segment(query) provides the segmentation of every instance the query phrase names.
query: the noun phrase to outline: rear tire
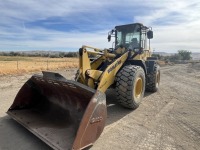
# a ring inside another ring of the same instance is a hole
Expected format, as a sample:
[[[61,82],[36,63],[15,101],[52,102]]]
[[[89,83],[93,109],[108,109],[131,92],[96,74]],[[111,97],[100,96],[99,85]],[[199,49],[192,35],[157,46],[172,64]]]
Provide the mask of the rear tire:
[[[125,107],[133,109],[136,109],[139,105],[144,95],[145,87],[145,75],[144,71],[140,66],[130,65],[129,66],[125,66],[117,73],[116,80],[116,87],[117,99],[119,103],[120,104]]]
[[[160,82],[160,69],[159,65],[155,64],[154,69],[155,70],[147,75],[146,86],[146,91],[150,92],[154,92],[158,91],[159,86]]]

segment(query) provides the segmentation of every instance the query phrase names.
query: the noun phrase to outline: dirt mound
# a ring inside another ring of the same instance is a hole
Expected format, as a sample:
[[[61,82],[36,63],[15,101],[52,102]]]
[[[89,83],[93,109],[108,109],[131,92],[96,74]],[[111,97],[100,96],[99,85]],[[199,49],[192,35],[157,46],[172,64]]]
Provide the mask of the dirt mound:
[[[188,67],[190,67],[196,70],[200,70],[200,63],[190,63],[192,64]]]

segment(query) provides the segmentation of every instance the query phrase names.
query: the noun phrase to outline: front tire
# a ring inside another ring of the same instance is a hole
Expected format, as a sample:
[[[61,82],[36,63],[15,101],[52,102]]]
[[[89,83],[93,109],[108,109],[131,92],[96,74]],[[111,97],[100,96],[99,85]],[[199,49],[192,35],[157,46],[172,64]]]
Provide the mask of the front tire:
[[[136,109],[139,105],[144,95],[145,87],[145,74],[143,68],[142,68],[139,66],[131,65],[127,65],[129,66],[125,66],[117,73],[116,80],[116,87],[117,99],[119,103],[120,104],[125,107],[133,109]]]

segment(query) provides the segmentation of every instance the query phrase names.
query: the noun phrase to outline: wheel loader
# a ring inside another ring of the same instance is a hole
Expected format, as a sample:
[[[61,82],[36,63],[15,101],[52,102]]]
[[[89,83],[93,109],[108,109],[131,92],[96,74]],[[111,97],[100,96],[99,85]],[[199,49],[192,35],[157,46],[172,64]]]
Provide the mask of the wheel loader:
[[[116,99],[124,108],[135,109],[138,107],[144,95],[144,91],[156,92],[158,89],[160,81],[160,70],[155,58],[151,57],[150,45],[150,41],[153,37],[153,32],[151,27],[147,27],[140,23],[130,24],[117,26],[108,33],[108,42],[114,37],[113,47],[108,49],[100,49],[88,46],[82,46],[79,50],[79,67],[74,81],[68,80],[58,73],[48,72],[43,71],[43,75],[33,75],[22,87],[16,96],[13,103],[7,112],[9,116],[10,116],[54,149],[64,150],[69,149],[77,150],[86,148],[92,146],[101,134],[104,128],[107,116],[106,98],[105,91],[109,88],[115,88],[117,96]]]

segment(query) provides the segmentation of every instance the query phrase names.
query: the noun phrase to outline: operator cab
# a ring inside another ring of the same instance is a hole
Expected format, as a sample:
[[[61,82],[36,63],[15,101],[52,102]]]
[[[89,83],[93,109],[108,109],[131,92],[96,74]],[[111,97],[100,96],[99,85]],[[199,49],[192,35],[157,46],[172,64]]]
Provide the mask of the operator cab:
[[[153,37],[153,33],[152,29],[147,27],[140,23],[133,23],[135,24],[130,24],[126,25],[116,26],[115,29],[111,30],[112,31],[108,33],[108,41],[112,40],[111,39],[111,37],[115,37],[115,46],[114,48],[115,50],[119,48],[120,46],[121,48],[123,47],[127,50],[139,51],[139,50],[143,49],[147,49],[148,45],[150,50],[150,39],[154,38]],[[147,38],[149,39],[149,43],[147,42]]]

